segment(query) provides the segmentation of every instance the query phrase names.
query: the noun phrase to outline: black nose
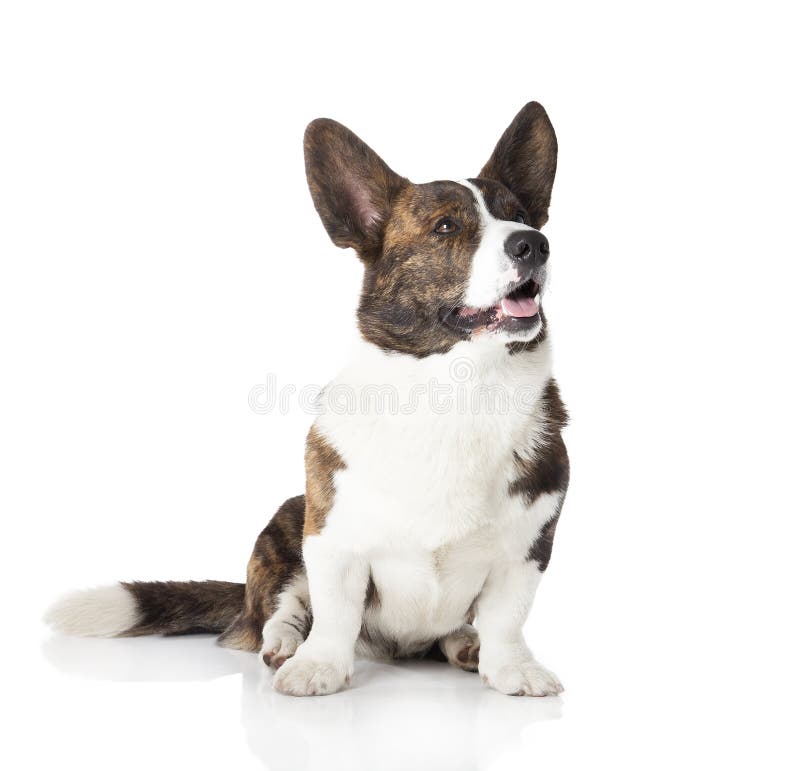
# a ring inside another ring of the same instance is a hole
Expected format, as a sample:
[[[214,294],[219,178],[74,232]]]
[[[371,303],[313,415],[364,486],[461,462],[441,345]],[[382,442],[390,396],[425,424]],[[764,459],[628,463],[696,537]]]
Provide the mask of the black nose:
[[[542,265],[547,261],[549,254],[549,244],[547,238],[540,232],[532,229],[515,231],[507,237],[504,246],[506,253],[512,260],[530,267],[537,267]]]

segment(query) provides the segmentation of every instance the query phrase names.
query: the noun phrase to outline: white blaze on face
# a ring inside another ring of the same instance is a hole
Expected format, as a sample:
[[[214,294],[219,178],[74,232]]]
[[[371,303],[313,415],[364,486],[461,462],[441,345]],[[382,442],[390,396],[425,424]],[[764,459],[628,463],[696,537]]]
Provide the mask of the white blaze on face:
[[[469,281],[463,305],[479,308],[486,308],[495,304],[521,277],[515,264],[505,252],[505,241],[511,233],[523,230],[535,230],[525,224],[497,219],[490,213],[480,190],[472,183],[465,180],[460,183],[472,191],[481,223],[481,238],[479,246],[474,255]]]

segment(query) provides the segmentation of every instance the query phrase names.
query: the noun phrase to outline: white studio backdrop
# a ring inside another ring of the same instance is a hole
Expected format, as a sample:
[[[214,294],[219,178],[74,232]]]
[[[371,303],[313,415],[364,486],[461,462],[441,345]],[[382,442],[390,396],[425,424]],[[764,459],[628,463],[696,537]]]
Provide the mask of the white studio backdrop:
[[[355,257],[332,246],[316,216],[305,185],[301,139],[307,121],[325,115],[345,123],[411,180],[458,179],[475,174],[518,109],[531,98],[546,106],[559,138],[560,158],[547,232],[552,247],[553,285],[546,302],[562,390],[573,420],[567,434],[574,478],[529,630],[537,653],[567,684],[561,719],[538,725],[523,751],[553,767],[706,767],[716,760],[727,767],[797,768],[789,730],[797,718],[797,437],[798,134],[796,29],[786,3],[507,3],[297,4],[182,2],[28,2],[0,7],[0,446],[6,694],[18,708],[8,753],[16,766],[103,767],[128,733],[137,737],[117,765],[190,761],[199,769],[251,757],[234,727],[225,734],[202,701],[233,687],[229,681],[184,683],[166,702],[162,684],[87,683],[59,672],[41,651],[50,637],[38,621],[46,605],[63,590],[121,579],[194,578],[241,580],[254,539],[278,504],[303,490],[303,443],[311,418],[296,398],[264,415],[252,409],[250,394],[270,379],[279,387],[321,385],[334,374],[352,336],[361,269]],[[447,732],[419,749],[446,768]],[[367,715],[352,690],[353,714],[380,733],[380,706]],[[518,756],[497,754],[475,759],[475,768],[503,768]],[[412,694],[390,713],[396,721],[422,707]],[[296,703],[280,725],[302,725],[304,708]],[[86,721],[102,727],[87,748]],[[395,766],[378,753],[371,768]],[[297,767],[318,768],[312,752]],[[257,762],[274,769],[267,748]]]

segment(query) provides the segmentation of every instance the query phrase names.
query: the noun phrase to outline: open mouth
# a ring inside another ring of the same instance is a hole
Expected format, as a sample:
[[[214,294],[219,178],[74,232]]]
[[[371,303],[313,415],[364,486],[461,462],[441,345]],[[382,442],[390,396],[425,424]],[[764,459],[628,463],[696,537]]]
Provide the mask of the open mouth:
[[[460,306],[440,312],[441,321],[448,326],[461,332],[471,333],[480,330],[492,331],[500,328],[521,331],[533,327],[538,321],[540,306],[540,287],[532,277],[521,283],[492,306],[487,308],[479,308],[467,306]]]

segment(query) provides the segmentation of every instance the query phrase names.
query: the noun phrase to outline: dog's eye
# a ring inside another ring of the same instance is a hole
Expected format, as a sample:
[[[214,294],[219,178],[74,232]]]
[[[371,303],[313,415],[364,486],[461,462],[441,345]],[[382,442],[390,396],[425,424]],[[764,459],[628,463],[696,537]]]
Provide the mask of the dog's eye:
[[[460,225],[454,220],[448,217],[446,217],[439,220],[434,227],[434,232],[438,234],[444,234],[449,235],[458,232],[460,229]]]
[[[527,224],[527,218],[524,211],[518,210],[514,217],[514,221],[521,224]]]

